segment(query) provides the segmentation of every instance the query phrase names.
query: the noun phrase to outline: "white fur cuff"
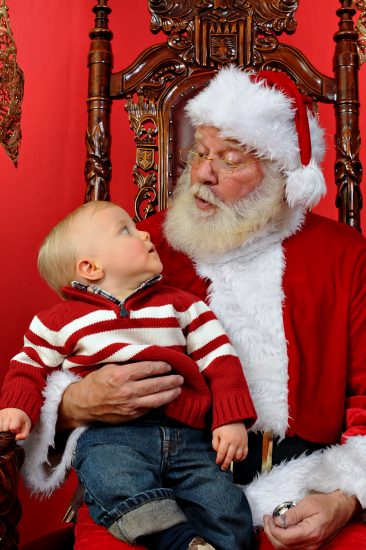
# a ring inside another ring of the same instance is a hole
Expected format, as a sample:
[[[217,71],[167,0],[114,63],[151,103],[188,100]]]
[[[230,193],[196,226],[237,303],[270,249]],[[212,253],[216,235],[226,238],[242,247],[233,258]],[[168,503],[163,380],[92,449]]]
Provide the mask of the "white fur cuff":
[[[330,493],[338,489],[349,495],[356,496],[363,507],[366,507],[366,436],[353,436],[343,445],[334,445],[323,451],[318,451],[310,455],[303,455],[298,458],[274,467],[270,472],[260,475],[251,483],[243,488],[252,511],[254,526],[263,526],[263,514],[271,515],[275,507],[282,502],[290,500],[300,500],[312,491],[316,491],[324,493]]]
[[[47,385],[44,391],[45,402],[42,408],[39,422],[23,446],[26,454],[25,461],[22,471],[26,484],[32,492],[48,495],[63,483],[70,468],[77,440],[80,435],[86,428],[84,427],[73,430],[68,438],[65,449],[60,449],[60,453],[52,456],[52,465],[49,456],[50,448],[55,450],[55,432],[59,405],[65,389],[71,384],[81,379],[68,371],[58,371],[47,378]]]

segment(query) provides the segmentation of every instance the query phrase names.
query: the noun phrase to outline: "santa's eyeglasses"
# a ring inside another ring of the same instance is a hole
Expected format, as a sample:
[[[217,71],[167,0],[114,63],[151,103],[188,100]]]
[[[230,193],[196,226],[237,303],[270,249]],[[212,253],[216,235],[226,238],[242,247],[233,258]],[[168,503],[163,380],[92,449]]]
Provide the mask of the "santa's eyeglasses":
[[[185,165],[194,166],[198,166],[205,161],[210,161],[213,169],[216,173],[232,174],[236,171],[258,162],[258,158],[240,163],[235,163],[231,161],[220,158],[213,158],[192,149],[186,148],[188,149],[180,149],[180,157],[182,161]]]

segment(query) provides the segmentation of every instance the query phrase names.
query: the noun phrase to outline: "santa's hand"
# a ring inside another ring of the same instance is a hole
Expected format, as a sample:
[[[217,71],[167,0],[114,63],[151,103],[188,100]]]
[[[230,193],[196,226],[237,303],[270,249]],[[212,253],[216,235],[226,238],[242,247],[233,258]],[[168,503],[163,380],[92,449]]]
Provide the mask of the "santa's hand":
[[[182,385],[184,381],[182,376],[175,374],[171,374],[171,367],[165,362],[142,361],[138,363],[124,364],[108,364],[90,373],[84,378],[68,386],[63,395],[59,408],[58,430],[75,428],[94,421],[106,422],[112,424],[128,422],[141,416],[153,408],[159,408],[170,402],[180,395]]]
[[[213,449],[217,452],[216,464],[221,465],[221,470],[226,471],[233,460],[238,461],[244,460],[248,452],[248,440],[246,428],[242,422],[238,422],[221,426],[213,430],[212,445]]]
[[[278,517],[264,516],[264,529],[273,546],[277,549],[305,550],[316,550],[330,540],[351,520],[354,515],[360,511],[360,504],[356,498],[346,495],[340,491],[329,494],[312,494],[299,501],[297,505]]]

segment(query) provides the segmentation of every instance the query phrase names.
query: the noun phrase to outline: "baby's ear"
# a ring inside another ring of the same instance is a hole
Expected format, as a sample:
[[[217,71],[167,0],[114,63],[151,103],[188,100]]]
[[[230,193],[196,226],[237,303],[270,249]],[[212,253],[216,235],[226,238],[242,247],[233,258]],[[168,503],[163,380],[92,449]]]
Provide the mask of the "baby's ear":
[[[97,281],[103,278],[104,274],[103,268],[99,266],[93,261],[89,259],[80,259],[76,265],[76,271],[77,275],[88,281]]]

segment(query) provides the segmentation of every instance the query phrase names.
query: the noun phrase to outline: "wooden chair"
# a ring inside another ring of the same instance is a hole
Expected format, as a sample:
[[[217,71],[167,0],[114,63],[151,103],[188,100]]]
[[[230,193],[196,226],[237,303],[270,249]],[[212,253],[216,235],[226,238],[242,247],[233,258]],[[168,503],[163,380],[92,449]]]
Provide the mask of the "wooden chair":
[[[201,89],[222,65],[229,63],[257,71],[263,69],[287,72],[302,91],[318,102],[334,103],[336,118],[336,150],[335,179],[340,220],[360,230],[361,182],[358,85],[359,56],[357,46],[358,34],[352,21],[356,11],[353,0],[339,0],[339,28],[335,35],[334,76],[328,76],[318,71],[299,50],[280,41],[280,34],[293,32],[296,26],[295,17],[298,1],[272,0],[147,0],[151,14],[151,28],[153,32],[163,31],[167,36],[166,42],[147,48],[129,67],[116,72],[112,71],[111,33],[108,20],[111,11],[107,0],[99,0],[93,10],[95,14],[95,27],[90,33],[87,148],[87,157],[85,169],[86,189],[85,200],[109,199],[109,185],[111,177],[110,146],[110,107],[113,100],[127,99],[126,107],[137,148],[133,177],[137,190],[135,200],[135,216],[138,221],[164,208],[182,168],[178,153],[179,149],[189,144],[192,134],[189,125],[182,124],[185,102]],[[22,451],[8,434],[0,434],[0,481],[2,489],[0,493],[0,546],[5,550],[17,548],[18,540],[16,529],[20,516],[20,506],[16,495],[19,469],[23,459]],[[49,535],[27,547],[32,548],[71,548],[73,536],[70,529],[61,533],[61,538]]]

